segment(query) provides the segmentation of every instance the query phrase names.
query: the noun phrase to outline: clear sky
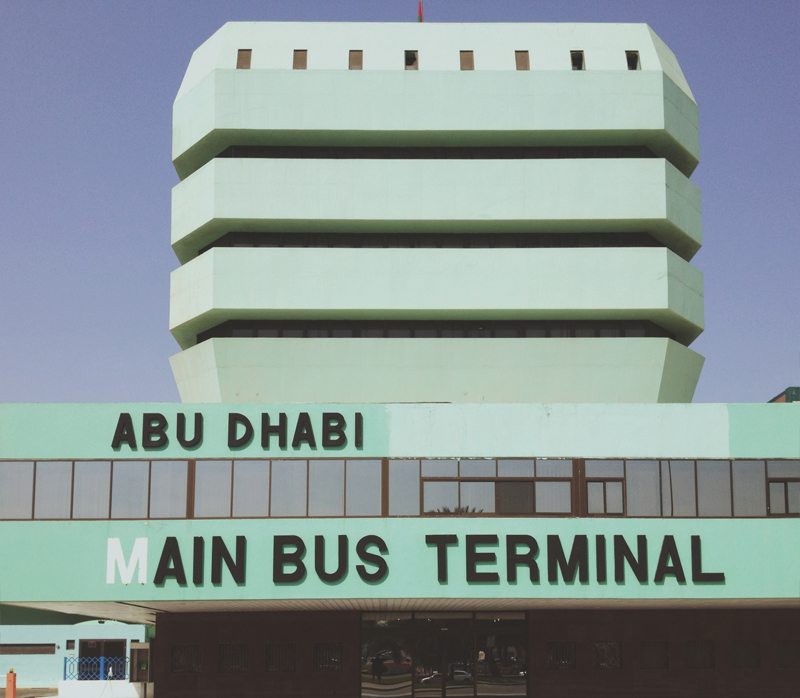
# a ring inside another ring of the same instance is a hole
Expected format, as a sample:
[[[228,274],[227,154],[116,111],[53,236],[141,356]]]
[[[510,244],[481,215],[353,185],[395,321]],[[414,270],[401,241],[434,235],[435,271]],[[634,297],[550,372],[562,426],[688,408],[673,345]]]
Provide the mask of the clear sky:
[[[178,350],[168,331],[168,276],[178,263],[169,246],[169,196],[177,178],[170,162],[171,105],[192,50],[227,20],[416,21],[417,0],[306,0],[219,2],[156,0],[84,2],[0,0],[0,373],[0,402],[177,401],[167,357]],[[692,346],[707,358],[695,400],[707,402],[765,401],[787,386],[800,384],[799,247],[800,243],[800,0],[636,0],[425,0],[425,21],[529,21],[648,22],[676,53],[701,109],[701,163],[693,177],[703,193],[704,246],[694,261],[705,273],[706,331]]]

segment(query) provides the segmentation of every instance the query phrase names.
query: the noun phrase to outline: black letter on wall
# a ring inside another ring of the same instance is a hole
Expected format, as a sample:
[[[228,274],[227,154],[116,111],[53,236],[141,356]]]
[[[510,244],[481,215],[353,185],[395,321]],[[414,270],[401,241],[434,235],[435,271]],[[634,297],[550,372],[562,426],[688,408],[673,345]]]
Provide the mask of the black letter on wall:
[[[434,545],[437,549],[437,578],[439,583],[446,583],[448,579],[447,554],[447,546],[458,544],[458,537],[454,534],[430,534],[425,537],[426,544],[429,546]]]
[[[277,434],[278,438],[279,448],[284,450],[287,446],[287,414],[281,411],[277,425],[271,425],[270,421],[270,417],[268,413],[262,413],[261,424],[261,444],[262,448],[268,450],[270,446],[270,435]]]
[[[468,583],[479,582],[499,582],[499,574],[495,571],[479,571],[477,568],[479,564],[496,564],[497,560],[495,552],[478,552],[476,548],[480,545],[489,546],[498,546],[498,536],[491,534],[466,535],[466,579]]]
[[[134,450],[137,448],[135,433],[130,413],[121,413],[118,420],[112,440],[111,446],[113,450],[118,450],[123,444]]]
[[[325,449],[335,449],[344,448],[347,444],[347,439],[345,431],[346,425],[346,421],[344,417],[341,413],[333,412],[323,412],[322,417],[322,447]]]
[[[537,541],[531,536],[522,534],[520,535],[507,535],[506,540],[507,578],[510,583],[517,583],[517,566],[522,565],[528,566],[529,571],[529,576],[531,583],[539,583],[539,571],[536,559],[539,552],[539,547]],[[527,546],[527,552],[517,552],[517,546],[522,545]]]
[[[184,413],[178,413],[177,418],[177,437],[178,441],[183,448],[189,449],[197,447],[202,443],[203,437],[203,417],[202,413],[196,412],[194,415],[194,433],[191,439],[186,438],[186,417]]]
[[[254,435],[254,430],[252,425],[247,417],[240,413],[229,413],[228,418],[228,448],[239,448],[246,447],[251,442]],[[237,436],[239,424],[244,427],[244,431],[241,437]]]
[[[292,448],[296,449],[305,443],[312,449],[316,449],[316,442],[310,417],[307,412],[300,412],[297,419],[296,426],[292,442]]]
[[[637,580],[642,583],[647,583],[648,579],[648,566],[647,545],[646,536],[642,535],[637,535],[637,556],[634,556],[625,539],[622,535],[614,535],[614,560],[615,582],[620,583],[624,583],[625,579],[625,562],[627,561]]]
[[[701,539],[699,535],[692,535],[691,540],[692,580],[695,583],[725,583],[725,574],[721,572],[704,572],[702,569],[702,560]]]
[[[325,570],[325,537],[318,534],[315,538],[315,570],[319,578],[323,581],[329,583],[334,583],[340,581],[346,576],[348,563],[348,539],[346,535],[338,535],[338,561],[336,569],[330,573]]]
[[[240,586],[245,584],[246,560],[246,537],[241,535],[236,537],[236,546],[235,561],[232,557],[222,538],[218,536],[212,536],[211,567],[211,580],[213,585],[220,585],[222,581],[222,566],[223,560],[235,583]]]
[[[187,586],[186,577],[179,547],[176,537],[171,536],[166,538],[154,578],[154,585],[163,586],[167,578],[173,578],[181,586]]]
[[[666,576],[673,576],[678,582],[682,584],[686,582],[685,576],[675,541],[673,535],[668,535],[664,537],[658,560],[654,577],[654,583],[663,583]]]
[[[166,434],[167,420],[163,414],[159,413],[143,413],[143,422],[142,443],[145,450],[165,448],[168,444],[168,439]]]
[[[570,583],[574,581],[577,572],[580,583],[587,583],[589,578],[588,571],[588,537],[584,535],[575,535],[568,561],[565,555],[559,536],[555,535],[547,535],[548,579],[549,583],[557,583],[559,569],[565,582]]]
[[[385,559],[380,556],[388,554],[388,548],[384,540],[376,535],[367,535],[360,539],[357,544],[356,549],[357,554],[361,561],[376,567],[375,572],[369,572],[365,565],[357,564],[356,569],[360,578],[366,582],[379,582],[386,578],[388,574],[388,565]],[[382,555],[369,552],[367,548],[374,545]]]
[[[305,545],[300,537],[292,535],[276,535],[274,539],[273,558],[273,583],[293,583],[302,581],[306,575],[306,568],[302,561],[306,551]],[[293,565],[295,569],[287,573],[284,568],[288,564]],[[290,552],[285,551],[286,546],[293,546],[294,550]]]

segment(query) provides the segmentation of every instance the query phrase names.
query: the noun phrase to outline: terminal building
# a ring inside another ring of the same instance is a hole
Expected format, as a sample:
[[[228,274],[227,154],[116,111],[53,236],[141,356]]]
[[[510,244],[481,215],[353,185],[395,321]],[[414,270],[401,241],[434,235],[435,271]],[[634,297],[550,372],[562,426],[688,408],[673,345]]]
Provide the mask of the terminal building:
[[[15,664],[25,628],[64,613],[127,627],[123,675],[161,697],[392,698],[616,696],[796,697],[800,678],[800,411],[794,388],[767,404],[690,404],[704,359],[689,347],[703,329],[703,281],[691,260],[701,245],[700,194],[690,178],[699,158],[696,101],[673,53],[647,25],[230,23],[194,51],[174,105],[172,245],[180,264],[171,279],[170,328],[181,349],[171,360],[181,404],[0,405],[0,559],[26,562],[0,568],[0,662]]]

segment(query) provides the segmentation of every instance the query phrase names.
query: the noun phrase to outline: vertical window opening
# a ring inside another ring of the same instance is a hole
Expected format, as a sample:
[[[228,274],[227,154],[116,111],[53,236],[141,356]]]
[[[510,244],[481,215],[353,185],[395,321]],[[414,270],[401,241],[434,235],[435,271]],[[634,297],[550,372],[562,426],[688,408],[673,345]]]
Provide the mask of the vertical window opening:
[[[460,69],[463,71],[470,71],[474,70],[474,52],[471,50],[461,50],[460,53]]]
[[[307,69],[307,55],[308,51],[305,49],[295,49],[293,53],[293,69],[298,70],[303,70]]]
[[[631,50],[625,51],[628,71],[629,70],[633,71],[641,69],[640,64],[640,58],[639,51]]]
[[[585,70],[585,63],[584,52],[581,50],[574,50],[570,51],[571,63],[572,70],[579,71]]]
[[[526,50],[515,50],[515,56],[516,70],[521,71],[525,71],[530,70],[530,65],[529,52]]]
[[[251,65],[252,49],[238,49],[237,58],[236,69],[250,69]]]
[[[405,70],[418,70],[419,64],[419,58],[417,50],[406,50],[404,54],[404,60]]]
[[[349,50],[349,62],[348,66],[350,70],[362,70],[363,66],[363,50]]]

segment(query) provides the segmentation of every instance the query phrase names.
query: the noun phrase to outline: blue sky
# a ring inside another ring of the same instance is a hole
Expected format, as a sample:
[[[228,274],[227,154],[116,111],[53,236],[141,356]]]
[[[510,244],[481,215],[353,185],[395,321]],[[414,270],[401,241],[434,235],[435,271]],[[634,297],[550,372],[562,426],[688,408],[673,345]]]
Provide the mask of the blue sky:
[[[227,20],[416,21],[417,0],[388,1],[180,2],[169,1],[59,2],[3,0],[0,4],[0,280],[0,402],[173,401],[178,399],[166,357],[178,350],[168,331],[168,276],[178,263],[169,247],[169,195],[177,179],[170,162],[171,105],[192,50]],[[788,385],[800,385],[800,277],[797,270],[800,247],[800,53],[797,49],[800,1],[583,1],[425,0],[426,21],[588,21],[649,23],[676,53],[701,109],[701,163],[693,177],[703,194],[704,248],[694,259],[705,275],[706,331],[692,346],[707,358],[696,401],[763,402]]]

